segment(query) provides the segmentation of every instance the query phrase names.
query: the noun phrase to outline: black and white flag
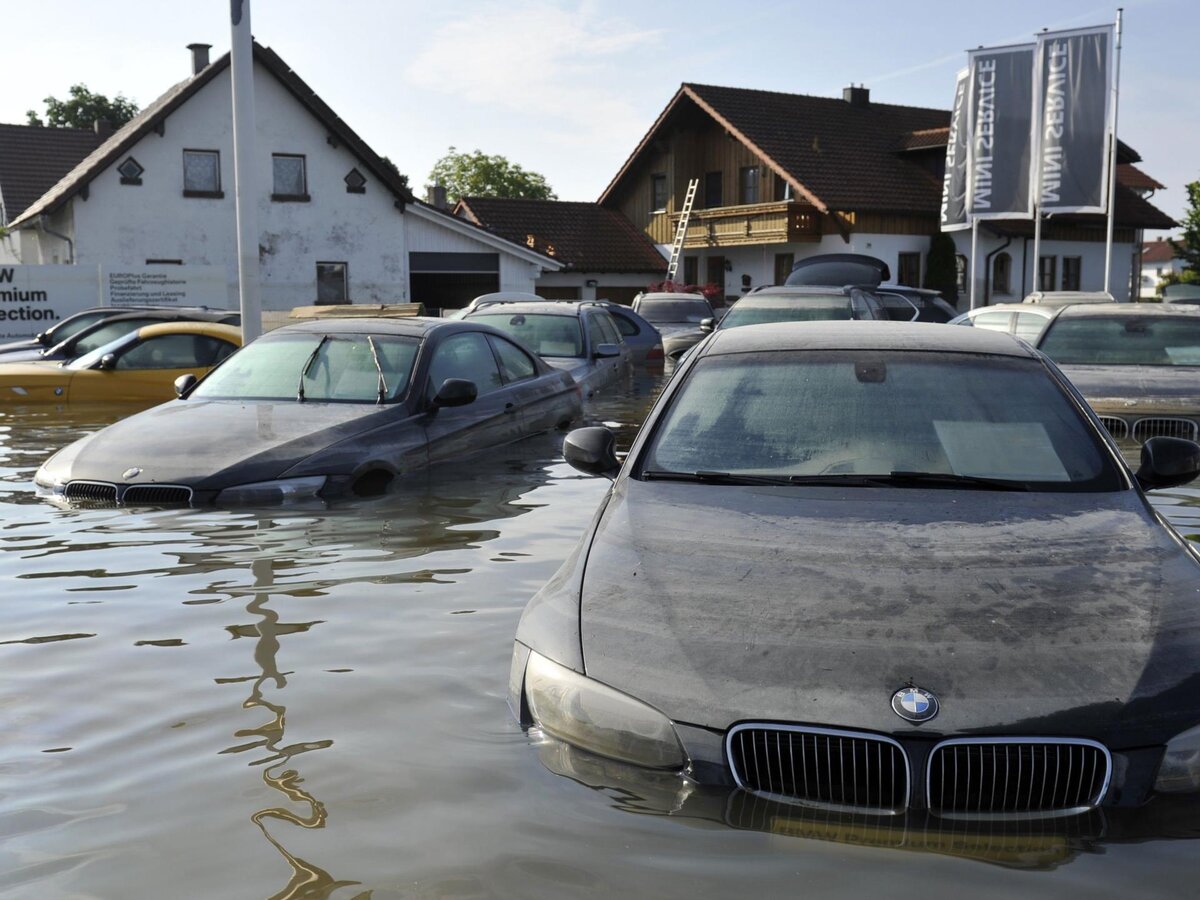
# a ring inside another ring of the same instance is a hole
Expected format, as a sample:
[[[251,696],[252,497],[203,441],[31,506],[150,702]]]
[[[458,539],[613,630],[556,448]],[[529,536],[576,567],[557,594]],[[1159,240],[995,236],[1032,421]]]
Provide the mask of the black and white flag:
[[[941,231],[952,231],[970,228],[970,222],[966,213],[968,147],[966,121],[967,97],[969,89],[969,69],[964,69],[958,73],[948,137],[940,218]]]
[[[970,81],[967,112],[968,149],[966,212],[968,217],[981,220],[1032,218],[1031,183],[1033,176],[1034,59],[1035,44],[969,50]]]

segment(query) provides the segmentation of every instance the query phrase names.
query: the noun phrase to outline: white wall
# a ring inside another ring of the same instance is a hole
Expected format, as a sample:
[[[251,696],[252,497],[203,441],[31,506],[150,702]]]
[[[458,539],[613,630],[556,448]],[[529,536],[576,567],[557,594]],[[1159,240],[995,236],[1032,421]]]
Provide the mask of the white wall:
[[[543,287],[578,287],[581,300],[598,300],[598,289],[610,287],[624,287],[644,289],[651,283],[662,280],[662,276],[649,273],[622,274],[570,271],[571,272],[544,273],[537,279],[535,291]],[[596,285],[588,286],[587,281],[593,281]]]

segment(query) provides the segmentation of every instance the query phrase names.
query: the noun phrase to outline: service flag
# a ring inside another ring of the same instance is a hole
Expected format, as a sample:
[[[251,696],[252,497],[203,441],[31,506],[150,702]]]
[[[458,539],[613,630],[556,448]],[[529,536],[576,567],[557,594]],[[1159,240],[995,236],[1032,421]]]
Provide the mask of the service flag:
[[[966,212],[968,217],[981,220],[1032,218],[1031,195],[1033,144],[1035,44],[976,49],[968,53],[970,80],[966,121],[968,150]]]
[[[1035,197],[1039,210],[1048,213],[1104,213],[1108,211],[1109,162],[1114,110],[1112,99],[1114,55],[1114,25],[1045,33],[1037,35],[1037,85],[1036,174]]]
[[[958,73],[946,152],[945,170],[940,217],[940,224],[942,232],[960,230],[971,227],[966,212],[967,172],[968,147],[965,116],[969,86],[969,69],[964,69]]]

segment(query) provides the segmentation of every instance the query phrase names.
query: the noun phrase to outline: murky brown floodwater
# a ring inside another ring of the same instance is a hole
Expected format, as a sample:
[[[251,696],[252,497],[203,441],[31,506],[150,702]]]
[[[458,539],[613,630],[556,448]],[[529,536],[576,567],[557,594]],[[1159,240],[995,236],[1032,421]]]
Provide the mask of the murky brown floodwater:
[[[226,510],[57,510],[34,499],[30,478],[43,457],[105,417],[0,416],[0,897],[291,898],[693,896],[1195,896],[1200,808],[1195,802],[1016,831],[961,832],[914,820],[889,827],[774,807],[728,791],[691,791],[675,778],[649,778],[523,734],[510,719],[504,699],[512,637],[523,603],[560,564],[591,516],[607,482],[580,477],[563,464],[551,439],[431,478],[381,500],[326,509]],[[1200,490],[1179,490],[1157,500],[1185,533],[1200,533]],[[653,387],[642,384],[638,396],[606,403],[598,418],[631,426],[640,420]]]

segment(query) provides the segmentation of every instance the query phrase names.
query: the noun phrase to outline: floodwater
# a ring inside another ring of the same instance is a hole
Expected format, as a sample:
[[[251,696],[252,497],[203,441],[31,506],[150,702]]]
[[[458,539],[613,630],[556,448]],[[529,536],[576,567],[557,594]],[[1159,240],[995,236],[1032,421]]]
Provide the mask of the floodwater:
[[[693,789],[678,778],[646,776],[521,732],[504,703],[511,641],[523,603],[556,569],[588,522],[608,482],[580,476],[561,462],[555,440],[542,440],[419,481],[385,498],[333,507],[221,510],[56,509],[34,498],[30,479],[41,459],[106,418],[44,414],[0,415],[0,898],[369,898],[845,896],[1195,896],[1200,806],[1192,801],[1056,823],[969,831],[912,819],[888,825],[773,806],[736,792]],[[655,388],[640,382],[634,395],[609,402],[594,412],[632,435]],[[1184,533],[1200,534],[1200,491],[1184,489],[1156,499]]]

